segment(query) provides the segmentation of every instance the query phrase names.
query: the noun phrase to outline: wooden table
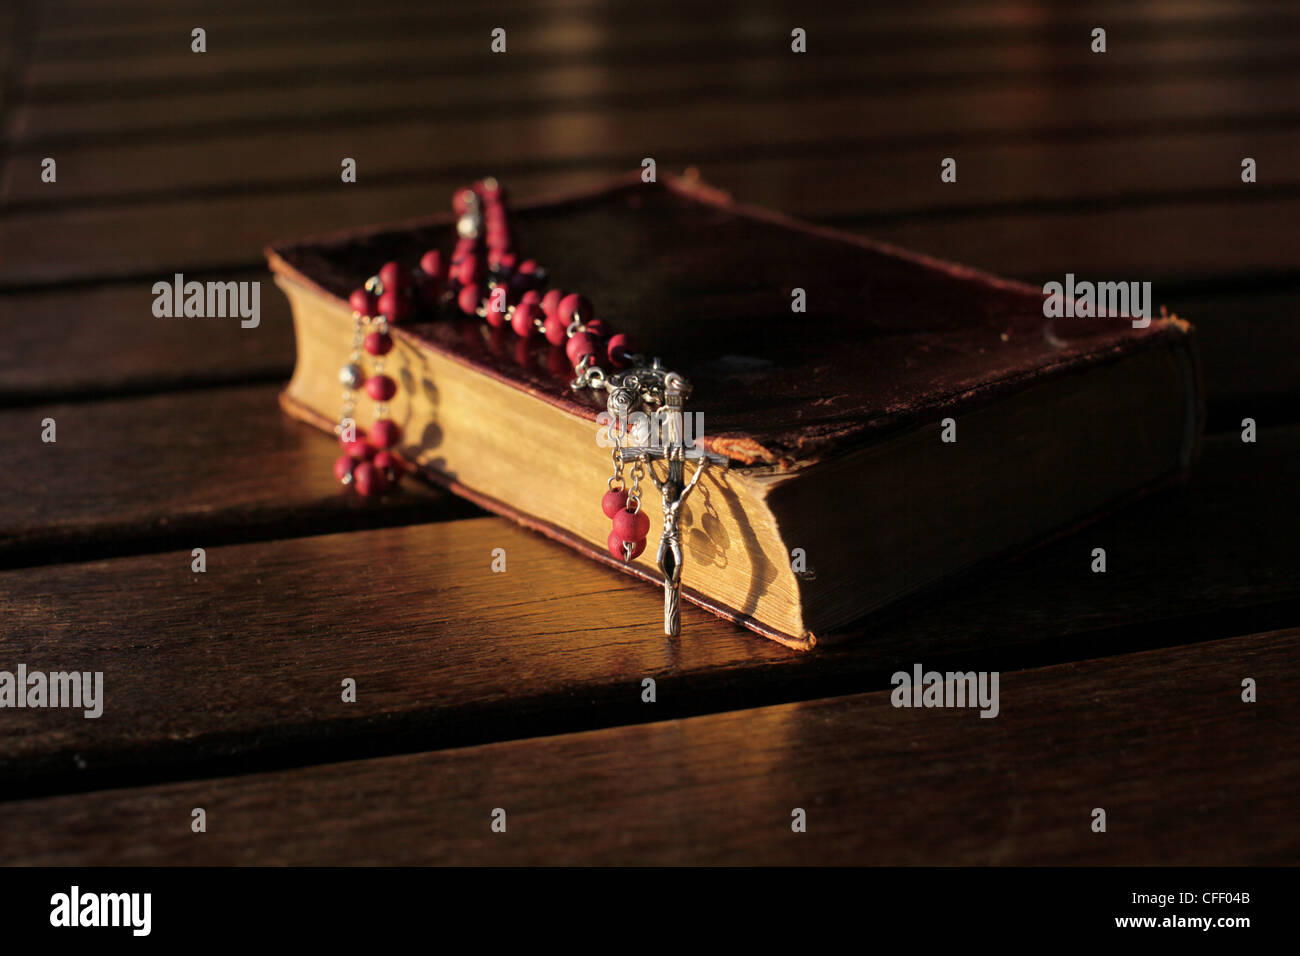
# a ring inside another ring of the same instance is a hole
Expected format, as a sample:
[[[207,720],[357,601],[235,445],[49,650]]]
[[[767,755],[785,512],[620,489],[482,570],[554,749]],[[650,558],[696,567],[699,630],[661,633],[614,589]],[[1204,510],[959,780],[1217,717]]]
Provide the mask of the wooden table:
[[[0,279],[6,346],[0,353],[5,495],[0,500],[0,669],[103,671],[106,702],[98,720],[64,710],[0,709],[0,859],[8,863],[1296,863],[1300,850],[1296,693],[1300,672],[1300,380],[1300,60],[1300,20],[1292,0],[921,1],[874,12],[859,3],[633,4],[586,0],[431,5],[425,0],[51,2],[0,5],[4,135]],[[737,197],[1036,283],[1065,275],[1153,282],[1156,298],[1193,321],[1201,338],[1210,432],[1192,480],[1018,560],[984,569],[800,655],[688,607],[682,641],[656,636],[659,593],[427,486],[375,505],[340,493],[331,476],[334,442],[281,416],[275,400],[294,358],[286,303],[268,280],[260,251],[266,241],[436,211],[463,179],[492,171],[522,196],[590,185],[649,156],[665,170],[692,167]],[[914,664],[1001,671],[1002,714],[891,708],[889,675]],[[261,323],[154,317],[151,285],[180,271],[188,278],[262,282]],[[494,547],[508,548],[508,574],[484,575]],[[1091,548],[1107,548],[1107,574],[1089,572]],[[790,52],[791,28],[807,29],[808,54]],[[958,159],[958,183],[940,182],[940,160]],[[341,158],[357,159],[358,182],[340,182]],[[507,53],[489,52],[495,26],[507,28]],[[1108,52],[1090,52],[1095,26],[1107,29]],[[1258,182],[1242,183],[1242,158],[1257,160]],[[495,807],[508,812],[506,834],[489,828]],[[807,833],[791,832],[793,809],[807,811]],[[191,52],[193,28],[206,29],[206,53]],[[1242,418],[1258,422],[1257,441],[1242,442]],[[1107,810],[1107,832],[1092,832],[1093,808]],[[56,159],[57,182],[41,181],[44,158]],[[1243,679],[1257,682],[1258,702],[1242,702]],[[192,832],[193,809],[206,810],[206,834]],[[643,679],[657,681],[657,701],[642,702]]]

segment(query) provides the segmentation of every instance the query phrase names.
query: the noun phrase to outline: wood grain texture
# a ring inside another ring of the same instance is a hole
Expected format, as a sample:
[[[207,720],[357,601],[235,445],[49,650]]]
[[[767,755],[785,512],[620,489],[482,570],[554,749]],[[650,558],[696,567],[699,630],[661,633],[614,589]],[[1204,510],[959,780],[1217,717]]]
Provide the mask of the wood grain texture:
[[[0,413],[0,428],[15,438],[8,447],[21,458],[5,475],[5,505],[0,508],[0,564],[9,565],[179,547],[188,549],[229,541],[311,531],[475,514],[478,510],[447,493],[412,482],[383,502],[362,499],[340,487],[331,470],[339,449],[331,438],[281,415],[276,385],[221,390],[182,392],[108,402],[26,407]],[[57,442],[45,443],[40,439],[45,418],[55,419]],[[233,334],[248,334],[234,319]]]
[[[259,327],[243,329],[239,319],[160,319],[153,314],[151,284],[132,282],[11,295],[3,299],[3,307],[24,321],[11,323],[7,331],[9,347],[0,353],[0,402],[12,406],[175,389],[256,382],[287,381],[293,367],[295,347],[288,301],[272,284],[264,269],[222,274],[219,281],[261,281]],[[185,278],[203,281],[204,277],[188,273]]]
[[[1165,4],[1140,10],[1110,3],[1104,11],[1079,11],[1066,4],[1048,9],[1045,17],[1029,18],[1008,3],[974,6],[949,3],[892,11],[843,4],[821,9],[789,3],[760,17],[738,15],[731,5],[701,7],[679,3],[670,6],[609,8],[602,13],[587,9],[530,11],[523,7],[489,16],[440,18],[437,13],[398,8],[391,29],[313,34],[309,27],[293,44],[241,43],[238,32],[225,49],[214,41],[223,34],[214,26],[209,54],[195,58],[183,43],[132,50],[126,54],[59,57],[56,53],[37,58],[24,73],[26,86],[41,93],[84,94],[97,88],[132,88],[167,80],[211,84],[247,77],[266,83],[286,75],[382,69],[391,64],[403,65],[420,55],[458,73],[499,68],[515,70],[547,57],[648,62],[670,58],[689,63],[719,55],[718,51],[757,53],[789,47],[790,23],[802,23],[822,53],[842,53],[882,47],[944,48],[955,37],[960,43],[996,42],[1010,35],[1040,40],[1087,34],[1101,14],[1124,36],[1261,34],[1294,27],[1293,12],[1278,4],[1226,5],[1183,11]],[[507,25],[512,39],[508,56],[490,68],[489,31],[495,25]],[[382,6],[373,12],[372,24],[386,20]],[[191,23],[176,33],[186,39]]]
[[[919,864],[938,865],[1035,864],[1295,864],[1300,856],[1293,810],[1300,793],[1300,767],[1277,756],[1295,740],[1298,710],[1290,689],[1300,677],[1300,631],[1289,630],[1001,676],[999,717],[981,720],[974,710],[898,709],[880,692],[456,750],[329,765],[276,773],[5,804],[7,860],[43,864]],[[497,807],[507,810],[507,833],[492,834],[489,815]],[[1240,701],[1242,678],[1258,681],[1259,703]],[[194,806],[207,812],[207,833],[189,831]],[[791,833],[792,808],[807,811],[807,833]],[[1091,832],[1096,807],[1106,810],[1106,833]]]
[[[382,187],[337,186],[324,195],[319,189],[280,189],[250,202],[248,196],[236,196],[136,202],[127,207],[87,207],[31,212],[0,219],[0,292],[103,279],[139,281],[143,291],[176,272],[233,272],[264,266],[261,250],[274,240],[343,230],[362,224],[402,219],[446,205],[452,190],[466,181],[464,172],[440,180],[390,184]],[[600,168],[510,177],[512,185],[523,196],[589,189]]]
[[[1013,562],[995,564],[871,619],[808,654],[797,654],[688,607],[680,642],[659,637],[660,592],[495,518],[209,548],[205,574],[191,573],[189,549],[89,563],[26,569],[1,573],[0,667],[23,662],[34,670],[103,670],[108,703],[96,721],[68,711],[8,710],[0,743],[0,778],[5,792],[51,792],[491,741],[887,687],[888,674],[912,662],[1007,670],[1283,626],[1300,612],[1299,513],[1275,506],[1300,479],[1300,429],[1265,431],[1258,445],[1216,439],[1186,493],[1167,491]],[[645,676],[664,681],[656,709],[648,710],[638,697]],[[1102,576],[1088,570],[1093,546],[1106,547],[1110,569]],[[350,675],[360,685],[356,704],[340,703],[340,681]],[[491,572],[492,550],[506,549],[507,573]]]
[[[1298,254],[1275,233],[1277,220],[1300,214],[1300,199],[1281,189],[1277,194],[1166,205],[1164,198],[1124,207],[1037,212],[1022,208],[959,220],[871,225],[872,237],[1000,274],[1013,271],[1019,276],[1050,276],[1061,282],[1068,271],[1080,278],[1122,275],[1126,281],[1152,281],[1156,301],[1164,301],[1160,289],[1197,276],[1234,274],[1248,278],[1253,274],[1294,274]],[[840,225],[853,225],[855,218],[834,221]]]
[[[1001,204],[936,204],[938,184],[918,182],[911,195],[930,198],[928,206],[906,209],[891,207],[877,181],[851,178],[852,160],[790,161],[783,174],[756,180],[734,165],[703,166],[705,179],[742,200],[834,224],[918,250],[1014,277],[1119,274],[1164,285],[1207,274],[1232,277],[1297,271],[1297,255],[1284,227],[1300,208],[1300,185],[1240,184],[1239,162],[1228,157],[1222,185],[1187,194],[1112,191],[1112,201],[1086,195]],[[465,170],[412,181],[397,180],[381,185],[276,190],[256,197],[236,194],[181,200],[142,200],[126,205],[62,207],[17,212],[0,220],[0,291],[15,291],[73,281],[132,280],[147,288],[177,271],[235,271],[257,267],[256,251],[272,240],[334,231],[441,210],[451,190],[471,173]],[[521,196],[582,190],[627,168],[610,161],[588,166],[508,177]],[[836,197],[815,188],[816,182],[834,181],[832,166],[849,186]]]
[[[1130,37],[1112,53],[1108,71],[1098,71],[1096,57],[1072,35],[1043,40],[1015,36],[992,38],[986,44],[949,43],[930,57],[919,57],[914,44],[881,44],[869,57],[821,52],[808,60],[777,50],[712,45],[706,56],[685,64],[670,56],[647,61],[596,61],[576,56],[523,56],[523,68],[507,69],[504,63],[475,76],[472,97],[477,110],[526,121],[531,114],[582,111],[633,112],[648,105],[643,91],[653,89],[662,98],[689,97],[691,102],[721,104],[799,98],[857,90],[898,98],[936,89],[1006,89],[1041,83],[1067,87],[1085,101],[1115,81],[1146,82],[1157,92],[1172,79],[1219,77],[1221,83],[1268,76],[1285,85],[1294,72],[1295,33],[1284,30],[1256,35],[1228,36],[1157,35]],[[418,54],[405,63],[389,59],[375,69],[286,76],[250,95],[251,79],[192,87],[97,88],[91,96],[43,96],[36,90],[18,107],[8,132],[22,147],[90,144],[129,135],[135,144],[271,129],[288,132],[329,125],[370,126],[416,115],[429,120],[465,119],[466,91],[456,82],[458,65]],[[92,41],[94,50],[104,50],[105,42]]]
[[[289,45],[356,31],[380,18],[394,25],[429,29],[430,18],[452,32],[471,29],[487,14],[509,13],[518,23],[567,15],[585,17],[600,23],[635,24],[653,17],[644,9],[612,0],[485,0],[473,5],[445,5],[431,18],[427,0],[382,0],[361,11],[347,0],[285,0],[271,8],[254,0],[230,0],[215,9],[203,0],[114,4],[113,17],[100,16],[99,5],[48,0],[35,10],[42,44],[58,51],[91,40],[119,39],[136,45],[127,47],[132,54],[147,45],[165,49],[176,30],[190,27],[197,11],[215,28],[231,32],[242,43],[259,41],[265,45]],[[1063,29],[1088,20],[1066,3],[1040,3],[1033,18],[1023,16],[1024,8],[1013,0],[990,0],[974,5],[957,0],[926,0],[920,3],[876,11],[869,25],[879,31],[930,28],[995,36],[1002,30]],[[1119,0],[1096,0],[1089,8],[1090,15],[1105,15],[1142,32],[1154,25],[1213,24],[1221,28],[1237,23],[1248,29],[1260,21],[1271,22],[1292,9],[1282,0],[1147,0],[1139,8]],[[701,8],[690,0],[664,0],[655,7],[660,19],[691,13],[701,19],[734,17],[741,4],[717,3]],[[775,17],[801,11],[825,21],[834,14],[855,9],[852,3],[828,3],[804,12],[797,0],[779,0],[764,7]]]
[[[339,163],[344,155],[357,159],[359,185],[474,168],[491,168],[502,177],[582,164],[630,167],[649,155],[665,166],[755,159],[774,153],[815,154],[861,164],[862,157],[845,150],[867,147],[888,159],[897,143],[945,150],[930,162],[891,170],[859,169],[858,178],[887,182],[929,182],[950,196],[983,197],[977,184],[1002,178],[996,161],[978,159],[956,184],[939,183],[938,159],[965,147],[1033,138],[1045,157],[1019,195],[1033,194],[1038,180],[1080,184],[1137,179],[1149,189],[1175,190],[1207,168],[1183,147],[1175,162],[1149,130],[1144,137],[1133,128],[1198,123],[1229,113],[1238,128],[1250,119],[1275,122],[1280,110],[1293,112],[1300,79],[1280,82],[1271,76],[1241,78],[1229,84],[1210,78],[1133,78],[1120,72],[1091,87],[1064,85],[1045,97],[1038,87],[932,89],[881,95],[881,91],[850,86],[810,98],[797,93],[727,101],[642,99],[619,109],[552,107],[519,115],[484,109],[431,116],[417,111],[376,123],[360,117],[297,128],[224,129],[211,136],[158,141],[112,140],[60,148],[60,179],[55,188],[39,179],[40,163],[48,147],[15,147],[1,193],[9,204],[24,208],[114,197],[126,201],[310,186],[340,192]],[[1262,141],[1250,152],[1269,173],[1267,185],[1295,182],[1287,159],[1298,154],[1294,135]],[[1108,164],[1085,152],[1074,158],[1068,151],[1091,125],[1133,130],[1122,142],[1093,142],[1090,147],[1107,151]],[[1207,142],[1211,158],[1221,149],[1229,162],[1212,182],[1240,186],[1241,141],[1219,144]],[[1072,132],[1071,142],[1044,143],[1052,131]]]

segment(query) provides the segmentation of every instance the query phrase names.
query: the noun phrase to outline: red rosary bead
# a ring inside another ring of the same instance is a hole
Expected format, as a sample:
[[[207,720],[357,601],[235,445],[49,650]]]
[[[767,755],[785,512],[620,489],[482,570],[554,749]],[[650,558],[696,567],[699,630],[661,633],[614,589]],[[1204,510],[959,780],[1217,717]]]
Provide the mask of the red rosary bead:
[[[406,318],[409,312],[409,299],[395,288],[386,287],[385,291],[380,297],[378,303],[378,311],[387,318],[389,322],[396,324]]]
[[[358,462],[352,456],[345,454],[338,457],[335,462],[333,468],[336,479],[343,484],[347,484],[351,483],[354,468]]]
[[[360,439],[355,439],[351,441],[344,441],[340,440],[340,445],[345,453],[350,457],[357,460],[365,460],[370,458],[375,453],[373,448],[367,441]]]
[[[613,530],[622,540],[633,541],[645,538],[649,530],[649,518],[643,511],[632,512],[624,510],[615,515],[613,519]]]
[[[394,485],[401,480],[406,471],[406,466],[402,461],[389,451],[378,451],[372,460],[373,466],[382,472],[390,485]]]
[[[471,254],[464,257],[455,270],[454,275],[462,284],[467,286],[477,283],[482,276],[482,263],[477,255]]]
[[[384,402],[390,400],[396,393],[398,384],[388,375],[371,375],[365,383],[365,390],[370,397],[377,402]]]
[[[571,323],[576,315],[585,323],[594,318],[594,313],[590,301],[580,294],[574,293],[564,297],[559,303],[557,313],[566,326]]]
[[[644,552],[647,541],[643,538],[633,541],[625,541],[613,530],[607,538],[607,549],[613,558],[623,561],[629,561],[634,559]],[[625,554],[625,543],[630,552]]]
[[[393,291],[400,292],[404,290],[409,281],[409,273],[407,269],[397,262],[391,261],[383,265],[378,274],[385,291]]]
[[[625,368],[629,363],[629,358],[633,350],[630,338],[626,334],[617,333],[609,338],[607,346],[607,356],[611,365],[617,369]]]
[[[371,332],[364,338],[364,349],[369,355],[380,356],[386,355],[393,348],[393,340],[389,334],[380,332]]]
[[[490,291],[484,311],[484,319],[494,328],[501,328],[506,325],[507,309],[505,291],[503,287],[497,286]]]
[[[386,419],[382,419],[373,424],[367,436],[371,444],[379,449],[388,449],[396,446],[401,441],[401,428],[396,423]]]
[[[520,336],[526,338],[530,337],[537,331],[535,322],[540,310],[534,303],[521,301],[515,308],[511,321],[512,329]]]
[[[476,285],[468,285],[461,289],[457,297],[457,303],[461,310],[467,315],[472,316],[476,314],[481,298],[479,287]]]
[[[601,505],[604,513],[607,517],[613,518],[621,511],[625,511],[627,502],[627,494],[626,490],[610,490],[603,496]]]
[[[544,325],[544,334],[547,340],[551,345],[558,346],[564,344],[567,334],[567,323],[562,322],[557,314],[551,314],[546,319]]]
[[[352,476],[354,485],[358,493],[365,497],[382,493],[387,487],[387,480],[383,473],[370,462],[361,462],[353,470]]]
[[[563,297],[563,293],[557,289],[551,289],[545,293],[541,300],[540,305],[545,315],[549,318],[555,313],[560,301]]]
[[[566,354],[571,362],[576,366],[585,355],[596,356],[596,345],[594,337],[584,332],[579,332],[571,336],[566,346]]]
[[[364,316],[374,316],[378,310],[376,297],[364,288],[359,288],[350,293],[349,304],[353,311]]]
[[[425,252],[420,261],[420,269],[428,277],[441,281],[446,278],[444,261],[440,251],[435,249]]]

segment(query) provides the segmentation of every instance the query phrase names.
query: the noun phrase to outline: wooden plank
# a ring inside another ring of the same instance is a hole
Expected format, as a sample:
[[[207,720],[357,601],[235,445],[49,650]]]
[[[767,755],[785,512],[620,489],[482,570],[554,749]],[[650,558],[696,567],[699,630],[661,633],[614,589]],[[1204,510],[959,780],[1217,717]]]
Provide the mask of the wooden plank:
[[[528,36],[559,25],[580,24],[657,39],[683,24],[722,28],[725,37],[754,38],[789,35],[783,25],[803,24],[812,38],[825,39],[829,31],[927,43],[951,43],[964,38],[984,42],[1004,36],[1051,39],[1105,22],[1121,37],[1144,38],[1164,29],[1195,35],[1215,30],[1224,37],[1295,26],[1294,11],[1284,0],[1212,0],[1147,2],[1136,8],[1119,0],[1095,0],[1084,12],[1067,3],[1044,4],[1029,18],[1014,0],[987,0],[975,5],[953,0],[936,0],[865,13],[858,4],[844,2],[805,7],[791,0],[768,5],[762,18],[747,16],[743,3],[713,3],[704,8],[687,0],[663,0],[652,9],[603,0],[593,3],[577,0],[449,5],[435,11],[415,0],[390,1],[361,11],[353,3],[319,3],[307,7],[228,4],[186,11],[178,7],[133,12],[116,4],[111,17],[98,10],[46,17],[47,3],[37,12],[37,51],[53,57],[110,59],[175,51],[174,38],[199,24],[231,41],[231,50],[327,44],[347,35],[363,39],[376,26],[396,36],[434,36],[439,26],[444,36],[478,35],[483,27],[499,23]]]
[[[810,50],[822,53],[846,53],[905,46],[927,51],[950,44],[999,42],[1008,38],[1045,40],[1073,37],[1086,48],[1089,32],[1101,15],[1120,38],[1143,38],[1162,34],[1194,37],[1256,35],[1295,28],[1294,12],[1276,4],[1252,8],[1222,6],[1198,16],[1167,5],[1158,10],[1129,10],[1115,5],[1103,13],[1058,7],[1039,18],[1024,18],[1006,4],[991,8],[946,5],[877,12],[852,6],[826,10],[804,6],[758,22],[727,9],[682,7],[677,17],[660,8],[629,7],[618,17],[594,20],[591,11],[518,11],[447,21],[430,11],[399,15],[391,28],[376,31],[360,27],[349,32],[300,30],[291,43],[242,42],[239,31],[224,45],[221,27],[210,28],[208,53],[197,57],[189,51],[188,33],[198,23],[178,24],[171,44],[143,49],[102,44],[88,56],[83,49],[63,57],[42,50],[26,72],[25,82],[36,94],[87,95],[102,86],[139,89],[156,81],[248,82],[253,76],[265,81],[309,71],[319,73],[399,67],[424,57],[461,70],[487,67],[509,70],[528,68],[547,58],[598,59],[606,62],[670,58],[687,62],[788,48],[791,25],[802,24],[809,32]],[[507,56],[494,56],[489,49],[490,28],[507,25],[513,38]]]
[[[1297,708],[1288,690],[1300,677],[1300,631],[1291,630],[1000,676],[998,717],[986,721],[970,710],[894,708],[887,691],[472,748],[328,765],[274,773],[5,804],[10,862],[50,865],[267,864],[670,864],[1191,865],[1294,864],[1300,847],[1293,806],[1300,797],[1300,764],[1280,757],[1293,745]],[[1239,698],[1244,676],[1259,682],[1259,702],[1247,705]],[[507,832],[490,831],[492,808],[506,809]],[[191,833],[191,810],[206,810],[206,833]],[[807,813],[807,833],[792,833],[793,808]],[[1093,811],[1106,810],[1106,832],[1092,832]]]
[[[386,28],[418,29],[429,22],[427,2],[416,0],[385,0],[361,10],[346,0],[316,0],[310,3],[280,3],[272,7],[249,0],[228,0],[217,9],[206,3],[116,4],[110,17],[95,5],[43,3],[37,10],[41,48],[95,52],[90,46],[112,38],[124,43],[133,54],[146,46],[165,47],[178,31],[187,32],[199,14],[210,27],[239,38],[241,45],[257,41],[285,44],[343,31],[353,32],[382,20]],[[1026,28],[1043,22],[1066,25],[1096,22],[1097,16],[1122,25],[1173,24],[1209,20],[1222,26],[1244,18],[1246,22],[1290,10],[1283,0],[1152,0],[1137,8],[1120,0],[1099,0],[1089,5],[1088,18],[1077,15],[1069,4],[1043,5],[1028,19],[1016,0],[988,0],[976,6],[953,0],[928,0],[879,11],[873,19],[879,29],[917,27],[994,31],[999,27]],[[647,10],[610,0],[483,0],[473,5],[445,5],[436,12],[436,21],[455,31],[487,14],[510,14],[512,23],[559,15],[582,16],[601,23],[636,23],[647,19]],[[690,15],[694,21],[713,17],[735,19],[743,4],[714,3],[702,8],[688,0],[663,0],[653,8],[659,17]],[[809,11],[792,0],[768,7],[769,18],[809,15],[819,18],[856,12],[854,3],[828,3]]]
[[[415,27],[430,20],[428,0],[383,0],[361,9],[345,0],[316,0],[312,2],[281,2],[271,6],[251,0],[227,0],[219,6],[202,1],[195,3],[137,4],[117,3],[110,16],[98,5],[43,3],[38,10],[41,44],[56,50],[81,50],[108,40],[120,42],[132,52],[168,46],[168,40],[202,22],[207,28],[238,39],[240,46],[258,43],[288,43],[295,34],[302,40],[338,32],[357,33],[381,23],[384,29],[400,30]],[[607,0],[482,0],[472,5],[436,4],[436,18],[451,30],[462,29],[467,22],[476,22],[486,14],[509,15],[528,21],[546,16],[583,14],[603,18],[619,15],[620,6]],[[1199,5],[1207,11],[1222,13],[1222,3],[1214,0]],[[684,0],[664,0],[663,9],[680,10]]]
[[[1152,282],[1155,301],[1178,308],[1163,289],[1194,277],[1233,275],[1293,276],[1300,262],[1300,248],[1286,239],[1284,224],[1300,213],[1300,194],[1289,187],[1250,192],[1255,187],[1238,183],[1214,198],[1178,204],[1167,195],[1110,209],[1061,208],[1036,210],[1028,206],[953,222],[937,219],[923,222],[874,224],[869,231],[875,237],[911,249],[1001,274],[1041,281],[1046,276],[1062,282],[1067,271],[1081,278]],[[866,225],[869,219],[841,221],[840,225]]]
[[[653,155],[661,165],[728,163],[781,154],[801,164],[810,156],[864,182],[874,172],[866,156],[897,157],[898,146],[926,148],[930,162],[907,161],[897,180],[939,184],[938,159],[976,146],[1021,149],[1021,167],[1049,148],[1053,153],[1034,167],[1019,196],[1042,180],[1055,184],[1119,178],[1169,190],[1170,169],[1197,164],[1198,148],[1173,150],[1162,141],[1169,130],[1151,125],[1198,123],[1231,112],[1237,135],[1208,137],[1207,149],[1232,161],[1215,182],[1240,181],[1240,161],[1261,131],[1240,126],[1252,117],[1276,121],[1279,110],[1295,110],[1275,80],[1264,76],[1225,87],[1211,79],[1164,79],[1151,83],[1121,75],[1109,83],[1081,90],[1072,86],[1046,95],[1038,88],[931,90],[896,96],[852,90],[825,95],[812,102],[795,94],[729,104],[721,121],[716,100],[665,103],[649,97],[623,110],[576,109],[501,116],[488,109],[431,118],[421,114],[372,124],[364,120],[287,129],[226,130],[209,137],[138,143],[122,140],[59,148],[59,183],[52,185],[39,180],[46,148],[15,148],[2,188],[10,210],[112,197],[124,202],[246,190],[263,194],[278,188],[338,187],[341,157],[356,158],[359,183],[446,176],[449,171],[492,168],[501,176],[581,165],[625,168]],[[1297,118],[1292,111],[1287,128],[1260,143],[1260,150],[1275,149],[1278,161],[1268,164],[1268,183],[1293,182]],[[1085,157],[1070,159],[1069,146],[1111,158],[1107,167],[1085,165]],[[958,183],[979,183],[980,174],[967,172]],[[1089,123],[1102,126],[1088,144]],[[1116,126],[1131,134],[1115,140]],[[872,194],[889,194],[873,182]],[[1051,140],[1068,129],[1069,140]]]
[[[978,209],[959,216],[953,208],[909,224],[907,213],[864,212],[892,190],[862,179],[849,194],[809,196],[805,203],[794,200],[810,190],[783,179],[744,192],[747,201],[789,211],[805,218],[821,218],[914,249],[1015,277],[1063,276],[1066,271],[1105,278],[1154,281],[1159,299],[1162,284],[1208,275],[1287,273],[1295,271],[1298,253],[1286,227],[1300,212],[1293,186],[1229,184],[1207,197],[1186,197],[1177,205],[1166,194],[1113,207],[1087,200],[1039,209],[1028,203],[1005,210]],[[133,277],[148,285],[175,272],[234,270],[257,267],[264,243],[288,235],[304,235],[441,210],[449,193],[471,173],[467,170],[425,182],[373,186],[334,186],[328,191],[278,189],[255,198],[239,195],[180,201],[138,202],[126,207],[89,207],[27,212],[0,219],[0,292],[56,283]],[[508,176],[520,195],[563,192],[589,186],[615,166]],[[731,175],[707,176],[722,187],[731,186]]]
[[[107,702],[98,720],[65,710],[7,710],[0,742],[0,779],[5,793],[47,793],[453,746],[883,688],[900,663],[1010,669],[1216,638],[1239,632],[1285,626],[1300,615],[1300,512],[1279,507],[1300,480],[1300,428],[1264,430],[1255,446],[1229,438],[1213,440],[1188,492],[1164,492],[1014,562],[994,564],[831,638],[811,654],[797,654],[688,606],[680,642],[659,636],[659,591],[494,518],[207,548],[207,572],[192,573],[189,548],[209,544],[216,521],[185,535],[169,552],[0,573],[0,665],[24,663],[32,670],[102,670]],[[211,455],[198,448],[189,456],[193,484],[212,493]],[[282,484],[316,481],[324,462],[312,459],[283,472]],[[661,681],[654,709],[639,700],[643,677]],[[150,497],[158,515],[176,512],[166,485]],[[356,703],[341,704],[339,684],[347,676],[359,683]],[[1108,573],[1091,574],[1092,548],[1108,549]],[[505,548],[507,573],[491,572],[492,550]],[[62,501],[46,499],[53,514],[68,510]]]
[[[808,61],[781,52],[716,57],[684,67],[674,62],[592,64],[545,57],[522,77],[519,71],[487,70],[474,75],[474,111],[519,117],[562,109],[635,109],[645,105],[645,89],[653,89],[662,97],[689,96],[692,101],[771,99],[863,88],[892,96],[929,88],[961,89],[1037,85],[1088,87],[1118,77],[1168,80],[1173,77],[1288,75],[1294,68],[1295,36],[1282,32],[1257,36],[1192,38],[1159,36],[1131,40],[1115,51],[1106,71],[1097,70],[1096,56],[1074,39],[957,46],[928,57],[892,45],[871,55],[820,55]],[[449,67],[441,61],[419,58],[397,72],[392,63],[389,70],[286,77],[251,96],[243,85],[174,90],[170,84],[148,89],[98,90],[93,99],[34,97],[21,104],[9,135],[23,143],[61,146],[94,138],[164,139],[267,127],[282,131],[312,127],[326,121],[338,124],[400,119],[415,114],[431,120],[467,116],[465,91],[445,74]]]
[[[8,130],[17,117],[16,109],[19,104],[20,79],[33,42],[31,18],[17,3],[0,4],[0,130]]]
[[[182,547],[188,549],[218,542],[362,526],[383,522],[422,520],[478,513],[458,498],[413,482],[382,504],[345,492],[332,477],[332,462],[339,452],[332,438],[284,417],[277,404],[278,385],[173,393],[107,402],[28,407],[0,412],[0,429],[8,436],[12,456],[5,504],[0,507],[0,565]],[[55,420],[57,442],[41,441],[44,419]]]
[[[269,281],[264,270],[220,275],[222,281],[262,281],[259,327],[243,329],[239,320],[160,319],[152,314],[152,292],[140,282],[13,295],[3,299],[6,311],[23,320],[11,322],[7,331],[9,347],[0,353],[0,402],[7,406],[55,403],[71,399],[288,379],[294,360],[294,341],[288,301]]]
[[[137,277],[145,290],[174,273],[234,271],[263,266],[262,248],[275,239],[333,231],[442,210],[453,190],[466,182],[465,170],[440,179],[378,187],[338,185],[329,191],[277,189],[268,194],[166,202],[135,202],[130,207],[47,211],[0,219],[0,288]],[[569,192],[592,186],[592,172],[572,170],[510,177],[520,195]]]

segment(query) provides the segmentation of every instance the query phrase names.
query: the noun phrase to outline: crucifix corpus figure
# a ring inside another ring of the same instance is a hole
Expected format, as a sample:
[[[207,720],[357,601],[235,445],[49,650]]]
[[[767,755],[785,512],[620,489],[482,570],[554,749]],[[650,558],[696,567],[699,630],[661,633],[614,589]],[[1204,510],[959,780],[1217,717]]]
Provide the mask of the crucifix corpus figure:
[[[669,636],[677,636],[680,631],[680,585],[683,556],[680,533],[680,514],[683,503],[703,475],[709,464],[709,458],[700,456],[694,475],[683,485],[684,469],[684,450],[680,444],[669,450],[667,478],[662,481],[655,475],[653,465],[648,468],[649,477],[660,493],[663,519],[662,533],[657,554],[657,563],[664,576],[664,633]]]

